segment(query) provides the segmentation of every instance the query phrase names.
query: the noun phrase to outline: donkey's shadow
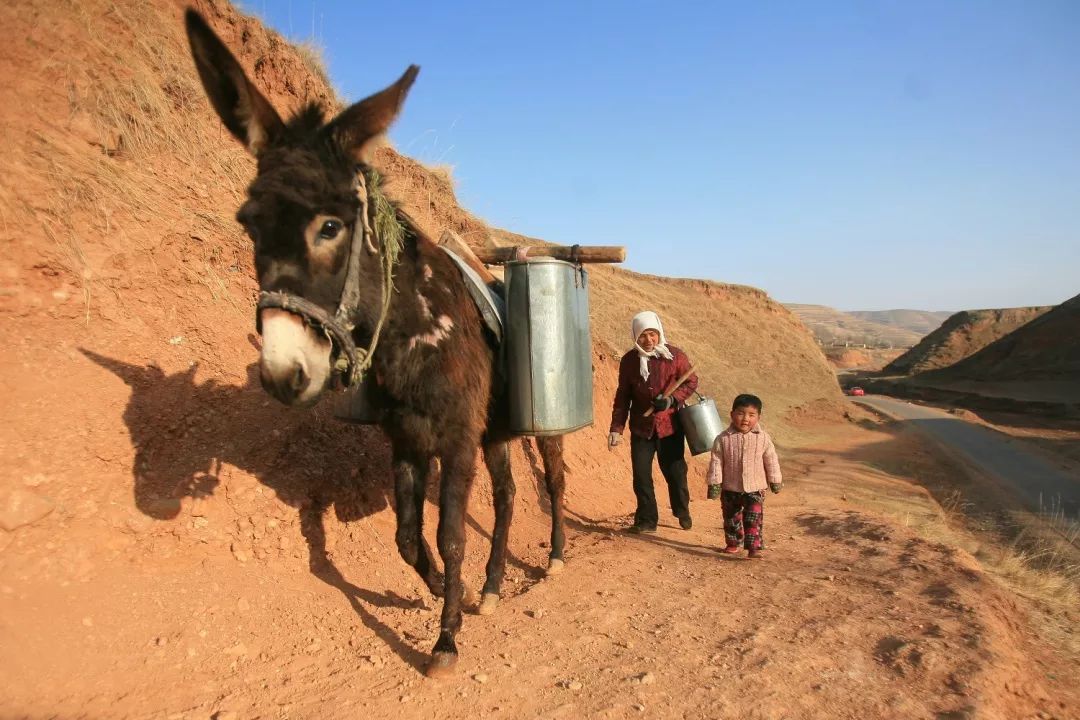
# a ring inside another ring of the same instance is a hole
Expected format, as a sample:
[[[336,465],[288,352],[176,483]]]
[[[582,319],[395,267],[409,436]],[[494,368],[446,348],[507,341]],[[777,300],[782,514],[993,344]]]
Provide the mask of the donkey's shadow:
[[[404,642],[364,606],[414,608],[416,602],[391,593],[381,595],[348,582],[327,553],[324,517],[331,507],[340,522],[356,521],[389,508],[394,493],[390,446],[378,427],[346,424],[332,419],[326,409],[289,409],[269,399],[260,386],[257,362],[248,366],[244,385],[227,385],[214,380],[196,381],[197,366],[169,375],[155,365],[136,365],[80,348],[85,357],[121,378],[132,390],[123,418],[136,450],[133,465],[135,507],[157,520],[173,520],[181,513],[181,499],[213,496],[218,487],[224,463],[242,469],[275,492],[280,501],[297,509],[302,534],[308,546],[311,573],[343,594],[366,625],[408,663],[421,670],[427,657]],[[539,579],[544,572],[509,554],[507,560],[524,570],[530,578]],[[438,504],[438,471],[431,472],[427,501]],[[467,514],[467,522],[490,543],[490,532]]]
[[[132,389],[123,417],[136,451],[133,465],[135,506],[144,514],[162,521],[178,517],[183,497],[206,497],[216,493],[224,463],[240,468],[274,491],[281,501],[297,509],[302,532],[309,549],[311,574],[342,592],[365,624],[407,663],[422,669],[426,656],[404,642],[364,606],[414,608],[414,603],[393,593],[384,595],[350,584],[335,566],[326,549],[324,515],[331,508],[342,522],[358,520],[388,508],[393,492],[389,445],[377,427],[347,425],[327,417],[327,411],[290,410],[268,400],[259,385],[257,364],[249,365],[245,385],[226,385],[215,380],[195,381],[196,368],[168,375],[160,367],[131,364],[83,349],[84,356],[119,377]]]
[[[180,513],[180,498],[212,495],[219,484],[222,466],[226,463],[246,471],[275,492],[282,502],[303,511],[317,498],[332,505],[341,521],[358,520],[388,508],[393,492],[389,445],[376,427],[347,425],[328,418],[326,410],[290,410],[268,400],[259,386],[256,363],[247,367],[247,381],[243,386],[221,384],[215,378],[199,383],[195,378],[197,366],[169,375],[156,365],[140,366],[82,350],[86,357],[123,379],[133,392],[123,415],[136,451],[133,468],[135,505],[144,514],[159,520],[173,519]]]

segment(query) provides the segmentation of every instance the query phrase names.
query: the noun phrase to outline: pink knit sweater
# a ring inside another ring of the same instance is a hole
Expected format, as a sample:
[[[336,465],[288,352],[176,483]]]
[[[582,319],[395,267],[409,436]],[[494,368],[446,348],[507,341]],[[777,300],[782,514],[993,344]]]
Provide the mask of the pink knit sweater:
[[[750,432],[743,433],[730,426],[716,438],[713,445],[707,477],[708,485],[722,485],[724,490],[739,492],[754,492],[764,490],[771,484],[782,484],[782,475],[775,446],[769,434],[759,425]]]

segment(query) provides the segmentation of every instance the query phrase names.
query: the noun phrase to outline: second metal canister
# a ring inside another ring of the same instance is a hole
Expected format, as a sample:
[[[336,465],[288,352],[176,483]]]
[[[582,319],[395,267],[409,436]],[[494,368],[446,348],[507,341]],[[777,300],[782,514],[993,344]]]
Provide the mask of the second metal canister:
[[[697,455],[711,450],[714,440],[725,429],[713,399],[702,397],[698,403],[684,407],[677,412],[677,418],[682,428],[692,455]]]
[[[505,276],[507,308],[506,347],[506,366],[510,405],[510,430],[520,435],[554,435],[567,433],[593,424],[591,344],[587,274],[583,268],[557,259],[538,257],[505,264]]]

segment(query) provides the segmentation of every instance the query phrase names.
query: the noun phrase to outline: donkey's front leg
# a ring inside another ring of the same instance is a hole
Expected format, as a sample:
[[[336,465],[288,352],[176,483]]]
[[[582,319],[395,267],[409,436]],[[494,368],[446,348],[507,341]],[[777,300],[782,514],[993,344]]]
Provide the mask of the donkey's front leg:
[[[484,448],[484,459],[492,481],[495,519],[490,557],[486,567],[486,578],[482,593],[482,599],[477,611],[482,615],[492,614],[499,601],[501,584],[504,578],[509,530],[512,520],[516,490],[511,471],[509,448],[507,441],[485,443]]]
[[[553,436],[549,437],[537,437],[537,443],[545,466],[545,482],[550,498],[552,522],[549,561],[547,576],[558,575],[564,568],[563,552],[565,543],[564,518],[565,468],[563,457],[562,436]]]
[[[394,447],[395,500],[395,511],[397,518],[396,543],[404,561],[414,568],[434,596],[441,596],[443,591],[441,580],[431,561],[430,549],[423,536],[423,506],[425,499],[428,472],[430,465],[430,457],[410,452],[402,448]]]
[[[428,677],[438,677],[446,674],[456,664],[458,656],[455,638],[462,621],[462,597],[464,588],[461,574],[465,545],[465,521],[468,499],[475,468],[476,445],[467,449],[455,448],[442,455],[442,471],[437,538],[438,549],[443,561],[445,590],[440,632],[427,672]]]

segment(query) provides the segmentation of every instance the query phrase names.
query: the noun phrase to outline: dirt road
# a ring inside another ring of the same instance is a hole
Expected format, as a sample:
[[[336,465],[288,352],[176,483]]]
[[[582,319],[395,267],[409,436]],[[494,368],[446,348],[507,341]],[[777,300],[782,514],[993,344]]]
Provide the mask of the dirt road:
[[[504,600],[493,617],[466,616],[458,674],[444,681],[428,681],[421,672],[438,624],[438,605],[388,547],[367,563],[355,550],[392,531],[392,523],[349,523],[353,539],[313,550],[311,562],[237,562],[225,554],[164,556],[152,573],[126,562],[100,566],[92,576],[56,591],[8,580],[0,600],[12,640],[0,658],[12,672],[0,681],[0,717],[234,719],[383,717],[446,718],[1070,718],[1078,705],[1072,671],[1027,629],[1027,607],[983,572],[969,555],[860,507],[860,498],[909,504],[904,517],[935,517],[936,505],[907,482],[853,460],[861,446],[854,441],[787,459],[785,492],[768,498],[765,526],[767,558],[758,562],[715,552],[722,541],[718,501],[694,500],[695,528],[684,532],[667,516],[655,536],[628,536],[626,516],[591,517],[572,499],[569,561],[564,575],[543,580],[544,547],[531,542],[511,559]],[[627,506],[628,487],[612,487],[612,506]],[[867,433],[861,444],[880,445],[883,435]],[[526,515],[517,533],[534,534]]]
[[[943,411],[881,396],[866,396],[855,401],[912,425],[941,444],[959,453],[981,470],[1008,486],[1035,511],[1061,508],[1067,519],[1080,520],[1080,479],[1056,467],[1049,461],[990,429],[966,421]]]

